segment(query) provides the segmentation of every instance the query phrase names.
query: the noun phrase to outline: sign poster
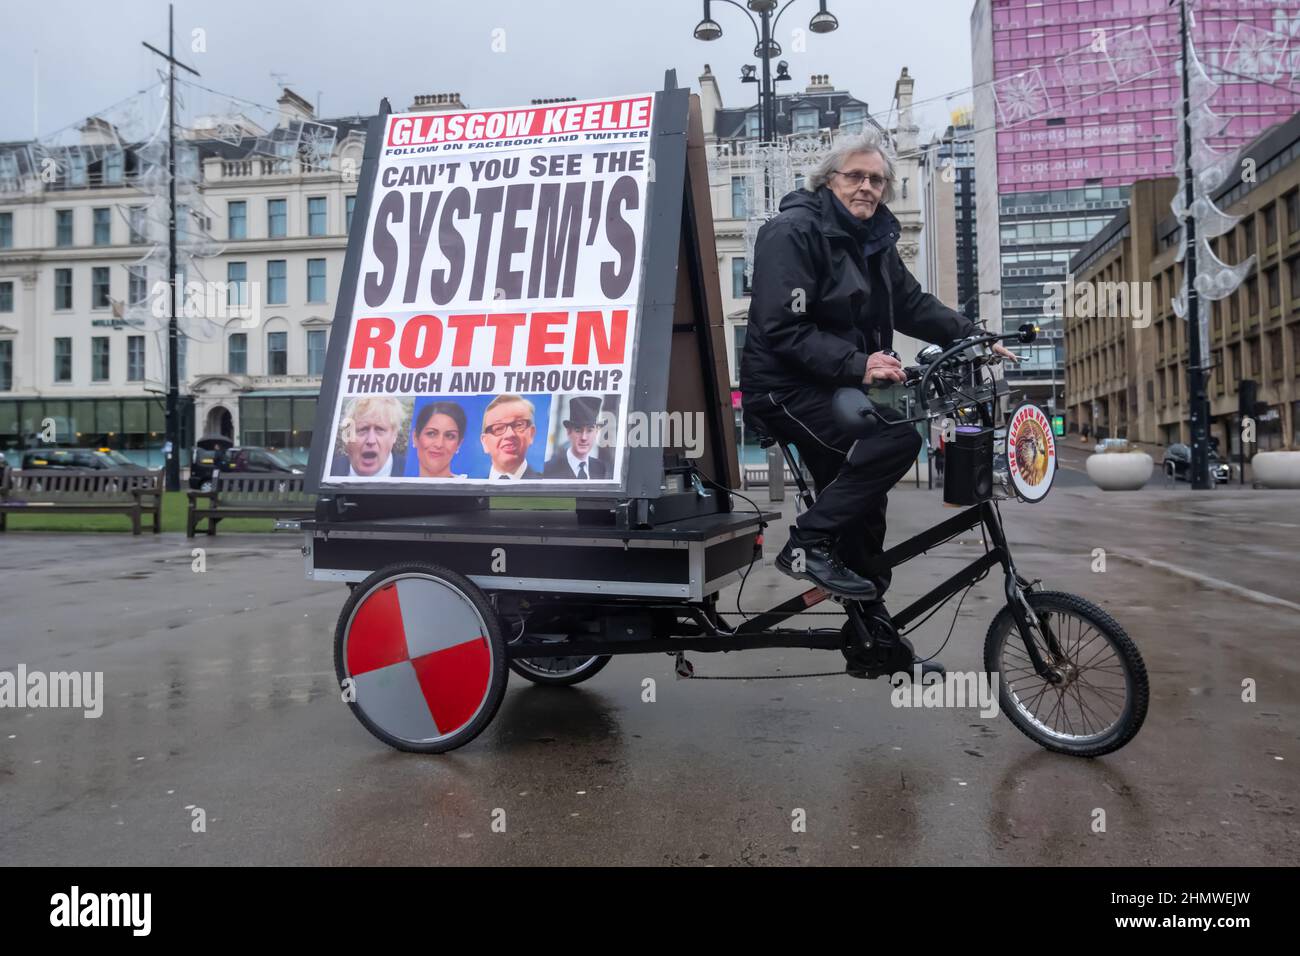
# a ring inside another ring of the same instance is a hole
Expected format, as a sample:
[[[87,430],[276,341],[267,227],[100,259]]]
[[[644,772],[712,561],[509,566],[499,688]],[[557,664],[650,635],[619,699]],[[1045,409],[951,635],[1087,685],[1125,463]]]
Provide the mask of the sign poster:
[[[622,481],[644,241],[653,94],[510,109],[394,114],[388,116],[366,223],[364,244],[332,421],[332,449],[324,458],[322,484],[519,488],[546,490],[560,481],[594,483],[614,491]]]
[[[1013,410],[1009,419],[1006,443],[1009,475],[1015,492],[1024,501],[1035,502],[1043,499],[1049,491],[1053,481],[1057,464],[1056,447],[1051,423],[1040,407],[1030,403],[1023,403]]]

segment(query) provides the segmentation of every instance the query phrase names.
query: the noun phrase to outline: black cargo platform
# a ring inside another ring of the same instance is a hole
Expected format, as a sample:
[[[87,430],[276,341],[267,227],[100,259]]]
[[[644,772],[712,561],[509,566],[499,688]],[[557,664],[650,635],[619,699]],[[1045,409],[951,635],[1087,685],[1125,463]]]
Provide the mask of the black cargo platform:
[[[345,521],[308,520],[301,525],[307,536],[304,548],[308,577],[315,580],[359,582],[381,567],[404,561],[427,561],[463,573],[486,591],[521,591],[702,600],[738,578],[755,557],[762,524],[780,519],[778,513],[732,512],[690,517],[643,530],[588,523],[578,512],[488,509],[419,516],[374,518]]]

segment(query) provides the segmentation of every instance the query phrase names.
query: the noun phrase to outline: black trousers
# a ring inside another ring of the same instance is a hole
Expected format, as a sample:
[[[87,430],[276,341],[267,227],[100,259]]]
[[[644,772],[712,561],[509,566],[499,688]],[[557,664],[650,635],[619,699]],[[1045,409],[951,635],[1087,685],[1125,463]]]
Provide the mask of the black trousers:
[[[802,538],[829,537],[836,541],[836,550],[847,567],[873,581],[882,595],[893,577],[888,570],[871,573],[870,560],[882,552],[886,530],[887,491],[910,469],[924,443],[912,423],[883,426],[869,437],[854,439],[842,430],[831,416],[832,389],[806,387],[792,390],[743,395],[745,409],[756,416],[774,438],[793,444],[812,476],[817,499],[812,508],[800,515],[793,530]]]

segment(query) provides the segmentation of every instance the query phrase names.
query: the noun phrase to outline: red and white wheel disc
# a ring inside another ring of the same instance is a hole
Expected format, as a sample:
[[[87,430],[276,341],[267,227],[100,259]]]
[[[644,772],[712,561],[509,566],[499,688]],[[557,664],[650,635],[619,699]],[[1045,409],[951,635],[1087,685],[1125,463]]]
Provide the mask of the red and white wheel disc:
[[[457,588],[444,581],[414,573],[392,578],[372,590],[358,603],[348,624],[344,657],[347,673],[354,681],[357,706],[374,725],[394,737],[413,742],[430,743],[447,737],[469,724],[485,704],[495,665],[484,622],[469,599]]]

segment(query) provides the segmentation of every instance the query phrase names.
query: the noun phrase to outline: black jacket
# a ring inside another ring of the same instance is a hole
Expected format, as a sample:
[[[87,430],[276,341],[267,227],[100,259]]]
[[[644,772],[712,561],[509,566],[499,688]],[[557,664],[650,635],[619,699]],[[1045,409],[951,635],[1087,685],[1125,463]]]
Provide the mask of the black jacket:
[[[979,331],[971,321],[922,290],[901,260],[895,245],[901,232],[897,219],[882,202],[869,220],[857,220],[824,185],[815,192],[797,190],[781,199],[779,214],[761,227],[757,235],[748,326],[741,360],[740,383],[743,393],[752,394],[812,384],[829,387],[862,384],[868,354],[892,347],[893,330],[941,346]]]

